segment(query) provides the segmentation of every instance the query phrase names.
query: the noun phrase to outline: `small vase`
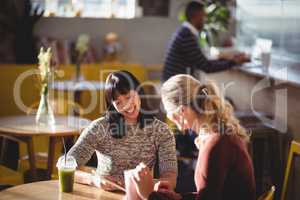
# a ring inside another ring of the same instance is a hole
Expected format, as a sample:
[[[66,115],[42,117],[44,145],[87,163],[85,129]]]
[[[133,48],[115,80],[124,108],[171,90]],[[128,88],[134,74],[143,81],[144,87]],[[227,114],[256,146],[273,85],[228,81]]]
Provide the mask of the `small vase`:
[[[84,78],[82,74],[81,73],[81,63],[79,62],[77,62],[75,66],[75,82],[79,82],[84,81]]]
[[[36,116],[36,123],[39,125],[43,125],[47,126],[56,124],[55,123],[55,119],[54,116],[53,111],[50,104],[48,95],[47,93],[45,94],[41,94],[41,97],[39,105]]]
[[[79,82],[80,76],[81,75],[80,64],[78,61],[76,64],[76,69],[75,74],[76,72],[75,77],[75,81],[78,82]]]

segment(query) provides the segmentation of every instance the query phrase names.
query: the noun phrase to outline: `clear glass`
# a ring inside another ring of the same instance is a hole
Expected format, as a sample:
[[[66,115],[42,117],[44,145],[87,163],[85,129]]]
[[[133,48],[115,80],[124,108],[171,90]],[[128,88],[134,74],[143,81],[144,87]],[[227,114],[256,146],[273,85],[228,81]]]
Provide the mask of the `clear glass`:
[[[50,103],[48,94],[41,94],[40,102],[39,105],[36,116],[36,123],[39,125],[43,125],[48,126],[53,125],[55,124],[55,120],[53,111]]]
[[[64,155],[60,157],[57,163],[58,172],[59,178],[59,188],[61,192],[72,192],[73,190],[74,180],[74,176],[77,165],[76,161],[74,157]]]

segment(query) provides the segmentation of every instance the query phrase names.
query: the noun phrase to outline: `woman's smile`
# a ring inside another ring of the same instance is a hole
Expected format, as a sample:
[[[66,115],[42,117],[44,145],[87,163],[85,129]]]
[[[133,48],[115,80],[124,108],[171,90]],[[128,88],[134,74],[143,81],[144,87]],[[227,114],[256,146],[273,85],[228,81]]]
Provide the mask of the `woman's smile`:
[[[137,111],[136,106],[131,106],[131,108],[124,111],[126,114],[131,115],[135,113]]]

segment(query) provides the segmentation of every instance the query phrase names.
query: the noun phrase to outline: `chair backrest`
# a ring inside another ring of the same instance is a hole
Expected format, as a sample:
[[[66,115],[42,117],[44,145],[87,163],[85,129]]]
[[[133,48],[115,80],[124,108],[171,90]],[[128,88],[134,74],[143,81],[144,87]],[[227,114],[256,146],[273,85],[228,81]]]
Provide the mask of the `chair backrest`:
[[[1,71],[0,75],[0,79],[3,84],[0,84],[0,91],[2,96],[1,100],[0,109],[0,116],[17,115],[23,114],[23,111],[20,106],[20,103],[26,105],[30,105],[30,103],[38,100],[39,96],[39,92],[37,88],[37,84],[36,75],[31,73],[38,68],[36,65],[22,65],[4,64],[0,64]]]
[[[258,199],[259,200],[273,200],[275,192],[275,186],[272,186],[270,190],[261,195]]]
[[[0,165],[0,185],[19,185],[24,183],[23,180],[23,174],[21,172],[15,171],[2,165]]]
[[[288,181],[292,165],[294,156],[296,153],[296,155],[300,155],[300,143],[295,141],[292,141],[290,148],[289,154],[284,177],[284,181],[281,194],[281,200],[285,200],[286,199],[286,195],[287,191]]]

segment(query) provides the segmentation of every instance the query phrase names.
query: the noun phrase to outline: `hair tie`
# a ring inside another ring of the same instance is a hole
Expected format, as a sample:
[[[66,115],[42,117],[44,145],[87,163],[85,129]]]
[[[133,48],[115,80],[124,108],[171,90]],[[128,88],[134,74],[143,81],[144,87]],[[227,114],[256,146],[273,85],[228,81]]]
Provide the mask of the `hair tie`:
[[[208,96],[208,92],[207,88],[204,88],[201,90],[203,94],[204,93],[207,97]]]

